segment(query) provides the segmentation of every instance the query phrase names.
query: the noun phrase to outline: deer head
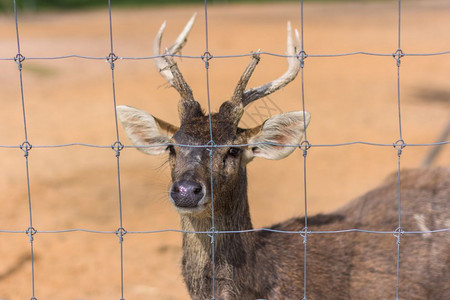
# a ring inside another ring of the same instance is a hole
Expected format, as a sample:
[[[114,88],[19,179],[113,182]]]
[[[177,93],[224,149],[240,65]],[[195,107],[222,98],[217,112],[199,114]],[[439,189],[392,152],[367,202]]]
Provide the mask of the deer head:
[[[261,57],[257,52],[252,56],[251,61],[244,71],[230,100],[223,103],[218,112],[209,116],[204,113],[199,103],[195,100],[191,89],[183,77],[174,59],[173,55],[179,52],[187,40],[187,36],[195,20],[195,14],[190,20],[173,45],[161,56],[160,48],[165,22],[161,27],[154,41],[155,64],[161,75],[177,90],[181,97],[178,107],[179,116],[181,123],[179,127],[172,125],[141,110],[127,106],[117,106],[118,115],[127,135],[134,145],[148,147],[137,147],[140,151],[152,155],[168,154],[171,171],[172,183],[169,193],[170,199],[180,214],[198,217],[211,216],[211,177],[213,182],[216,215],[233,211],[234,203],[246,196],[246,164],[256,157],[271,159],[281,159],[292,153],[300,142],[310,119],[310,113],[300,111],[278,114],[268,119],[262,124],[254,128],[240,128],[238,124],[244,112],[244,107],[256,100],[266,96],[285,86],[295,78],[300,68],[300,62],[297,58],[291,27],[289,22],[287,28],[287,41],[288,69],[282,76],[271,82],[257,87],[246,89],[247,84]],[[292,145],[287,147],[282,145]]]

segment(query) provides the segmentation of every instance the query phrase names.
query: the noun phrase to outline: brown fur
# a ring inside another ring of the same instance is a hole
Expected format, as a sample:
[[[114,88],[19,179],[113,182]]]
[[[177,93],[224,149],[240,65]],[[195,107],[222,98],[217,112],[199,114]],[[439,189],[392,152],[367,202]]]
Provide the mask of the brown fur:
[[[307,250],[307,299],[394,299],[396,290],[396,238],[390,234],[348,233],[330,234],[313,234],[308,235]],[[303,238],[298,234],[285,234],[263,231],[241,234],[216,234],[216,299],[301,299],[303,295]],[[448,232],[432,234],[429,239],[420,234],[406,234],[401,237],[400,252],[400,273],[399,294],[401,299],[449,299],[450,291],[449,271],[450,267],[450,237]],[[431,170],[402,171],[402,228],[406,231],[421,231],[414,218],[414,214],[424,214],[427,226],[431,230],[448,227],[449,218],[448,203],[450,196],[450,168]],[[397,202],[397,177],[388,180],[385,184],[355,200],[333,214],[308,217],[308,228],[313,231],[357,228],[384,231],[394,231],[398,225]],[[211,265],[211,239],[205,234],[185,234],[183,238],[183,274],[192,299],[210,299],[212,294]],[[232,201],[237,205],[231,214],[216,216],[216,230],[241,230],[251,228],[251,224],[245,190],[246,179],[242,178],[241,185],[236,187],[239,200]],[[205,231],[211,228],[211,219],[181,216],[183,229]],[[295,218],[270,227],[277,230],[298,231],[304,227],[304,218]],[[217,202],[228,200],[217,198]]]

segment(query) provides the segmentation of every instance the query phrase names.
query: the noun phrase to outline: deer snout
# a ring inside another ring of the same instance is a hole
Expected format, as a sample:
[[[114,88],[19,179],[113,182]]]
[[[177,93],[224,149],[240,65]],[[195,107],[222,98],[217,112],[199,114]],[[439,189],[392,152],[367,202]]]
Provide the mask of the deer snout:
[[[179,180],[181,181],[174,182],[171,187],[170,192],[170,197],[175,205],[176,207],[183,208],[196,208],[201,200],[204,199],[205,194],[205,190],[203,186],[199,183],[194,181],[186,180]]]

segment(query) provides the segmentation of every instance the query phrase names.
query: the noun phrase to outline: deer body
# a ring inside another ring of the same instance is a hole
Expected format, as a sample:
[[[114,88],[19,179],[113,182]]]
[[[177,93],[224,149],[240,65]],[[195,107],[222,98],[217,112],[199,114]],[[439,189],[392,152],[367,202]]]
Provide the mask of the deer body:
[[[205,115],[171,56],[181,50],[194,20],[194,16],[165,56],[155,58],[155,63],[160,73],[180,94],[179,112],[181,123],[179,127],[167,123],[141,110],[126,106],[117,106],[117,113],[130,140],[143,152],[150,155],[168,154],[172,180],[168,197],[180,215],[183,232],[182,274],[192,299],[211,299],[213,295],[212,255],[213,251],[212,237],[205,233],[188,233],[217,231],[214,236],[215,299],[301,299],[304,294],[304,238],[299,233],[305,225],[304,218],[290,219],[271,228],[283,231],[298,231],[299,235],[261,231],[241,233],[225,233],[219,231],[236,231],[252,229],[247,192],[246,165],[256,157],[271,159],[281,159],[292,153],[299,144],[310,119],[308,112],[290,112],[273,116],[255,128],[240,128],[238,124],[246,105],[283,87],[295,78],[300,68],[300,62],[295,56],[296,52],[289,24],[287,42],[288,70],[278,79],[258,87],[246,89],[246,85],[259,61],[259,55],[255,54],[240,79],[231,99],[222,104],[218,112],[210,116]],[[356,228],[391,232],[398,227],[397,180],[392,178],[387,183],[332,214],[308,217],[308,229],[313,233],[307,235],[307,263],[306,294],[309,299],[394,299],[396,290],[397,240],[391,235],[380,235],[356,232],[341,234],[321,234],[313,232]],[[401,237],[399,297],[406,299],[450,299],[449,273],[450,263],[450,244],[448,232],[428,234],[409,234]],[[448,204],[450,197],[450,170],[444,168],[431,171],[404,172],[402,182],[402,228],[411,231],[426,231],[450,226]],[[157,35],[154,44],[154,55],[159,56],[163,25]]]
[[[396,239],[393,235],[362,233],[343,233],[339,234],[309,234],[307,245],[307,299],[395,299],[396,287]],[[301,299],[303,295],[303,269],[304,263],[303,238],[299,235],[260,231],[242,234],[216,234],[216,299]],[[428,234],[410,234],[401,236],[400,250],[399,299],[450,299],[450,238],[448,232]],[[450,214],[447,208],[450,197],[450,168],[430,170],[407,170],[402,172],[402,227],[409,231],[425,231],[448,228],[450,221]],[[331,214],[308,217],[308,228],[313,232],[359,228],[377,231],[393,231],[398,225],[397,192],[397,177],[392,175],[384,184]],[[211,267],[211,238],[204,234],[183,234],[183,276],[193,299],[210,299],[212,294]],[[234,214],[232,220],[217,220],[217,230],[240,230],[252,228],[247,205]],[[304,218],[293,218],[270,228],[287,231],[301,231],[304,226]],[[189,230],[208,231],[211,225],[210,220],[205,220],[201,225],[182,216],[182,229]]]

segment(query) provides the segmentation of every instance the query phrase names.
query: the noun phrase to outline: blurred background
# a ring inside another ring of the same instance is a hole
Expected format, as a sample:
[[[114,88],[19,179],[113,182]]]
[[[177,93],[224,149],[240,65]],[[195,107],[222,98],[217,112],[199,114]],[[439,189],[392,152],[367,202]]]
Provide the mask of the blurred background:
[[[76,9],[83,9],[108,7],[108,0],[22,0],[17,2],[19,8],[26,10],[60,10],[67,9],[71,10]],[[111,0],[111,5],[115,7],[152,6],[161,6],[187,4],[204,4],[205,0]],[[213,0],[207,2],[210,4],[223,4],[244,3],[259,2],[257,3],[270,2],[276,2],[272,0]],[[12,0],[0,0],[1,9],[8,9],[12,10],[14,6]],[[282,2],[294,2],[297,0],[285,0]],[[329,0],[316,0],[316,2],[321,1],[331,1]],[[369,0],[361,0],[365,2]]]
[[[105,58],[110,52],[108,1],[18,1],[20,48],[26,59],[23,63],[23,89],[29,142],[33,145],[57,145],[69,143],[84,143],[109,146],[116,141],[111,71],[107,61],[75,58],[57,59],[30,59],[74,54]],[[396,61],[390,56],[353,55],[329,58],[307,57],[304,70],[305,106],[312,116],[307,139],[314,145],[360,141],[391,144],[399,139]],[[33,225],[39,231],[77,228],[112,231],[119,228],[118,190],[115,152],[110,149],[73,146],[58,148],[33,148],[29,155]],[[35,288],[37,299],[107,299],[120,297],[120,248],[116,235],[79,233],[37,234],[35,238]],[[306,1],[304,5],[304,44],[307,54],[335,54],[359,51],[390,54],[398,49],[398,1]],[[313,147],[308,151],[307,166],[308,213],[330,212],[380,184],[388,175],[397,171],[397,151],[391,147],[352,145],[343,147]],[[248,53],[255,50],[284,54],[286,45],[286,24],[289,20],[300,30],[300,1],[208,1],[209,50],[213,56]],[[203,1],[135,1],[112,1],[112,24],[114,53],[120,57],[144,57],[152,55],[152,41],[162,22],[168,21],[162,47],[170,46],[193,13],[198,12],[197,20],[182,54],[198,56],[205,52],[205,26]],[[409,144],[431,143],[438,140],[448,123],[450,115],[450,58],[449,54],[433,56],[406,56],[401,59],[400,86],[403,139]],[[180,273],[181,252],[181,235],[175,232],[124,236],[124,281],[126,299],[188,299]],[[179,218],[166,198],[170,179],[165,157],[150,157],[128,147],[121,152],[120,161],[124,228],[129,231],[142,230],[179,229]],[[250,207],[255,227],[266,226],[304,213],[303,156],[297,149],[291,156],[281,161],[254,160],[248,167]],[[115,61],[115,88],[117,103],[137,107],[174,124],[178,124],[177,108],[178,94],[167,86],[154,67],[152,60],[119,60]],[[12,1],[0,0],[0,57],[11,60],[0,60],[0,146],[18,146],[25,140],[18,67],[12,59],[18,54]],[[450,3],[444,0],[428,1],[404,1],[402,6],[401,47],[404,53],[432,53],[450,50]],[[0,230],[25,230],[30,226],[24,154],[20,149],[0,147]],[[24,234],[0,233],[0,299],[26,299],[31,297],[30,239]],[[247,107],[241,126],[254,127],[275,113],[302,109],[301,82],[299,78],[270,97]],[[229,98],[250,58],[213,58],[210,62],[210,91],[212,111]],[[204,62],[198,59],[178,59],[181,70],[199,102],[206,108],[207,89]],[[256,86],[273,80],[284,72],[287,65],[284,58],[264,55],[248,86]],[[433,147],[412,146],[403,149],[401,168],[420,168]],[[449,145],[443,147],[431,166],[450,166]],[[119,127],[120,140],[127,145],[131,144]]]

